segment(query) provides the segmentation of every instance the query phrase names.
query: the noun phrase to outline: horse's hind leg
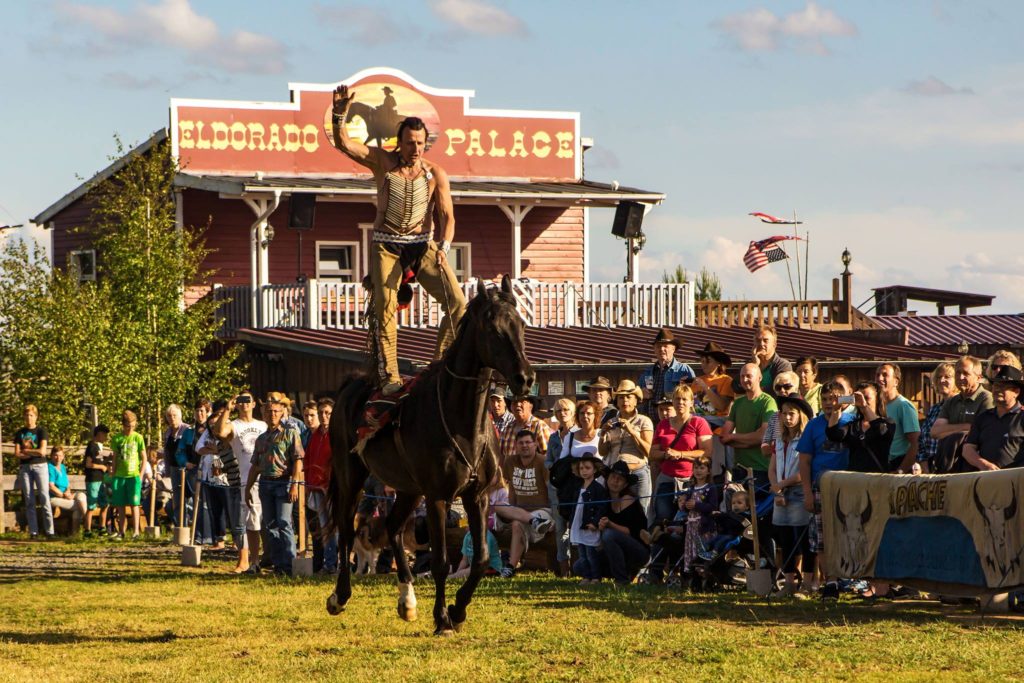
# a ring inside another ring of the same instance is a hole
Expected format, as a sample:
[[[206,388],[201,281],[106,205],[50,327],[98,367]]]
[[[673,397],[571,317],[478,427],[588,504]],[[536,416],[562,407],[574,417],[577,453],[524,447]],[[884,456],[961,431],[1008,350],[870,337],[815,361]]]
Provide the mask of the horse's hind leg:
[[[339,568],[335,590],[327,599],[326,608],[330,615],[336,615],[342,612],[351,596],[351,570],[349,558],[352,551],[354,539],[354,519],[359,490],[367,476],[367,471],[360,460],[350,457],[346,467],[339,467],[335,460],[336,470],[333,474],[334,480],[332,484],[337,492],[333,510],[334,520],[338,535],[339,557]]]
[[[405,553],[403,533],[404,527],[419,501],[419,496],[398,492],[391,510],[388,514],[386,520],[387,531],[396,564],[399,583],[399,599],[397,608],[399,616],[406,621],[413,621],[417,619],[416,599],[413,587],[413,576]]]
[[[426,512],[430,539],[431,565],[431,571],[435,584],[435,600],[433,614],[435,625],[435,635],[448,635],[455,633],[445,605],[445,594],[448,571],[447,551],[445,533],[445,524],[447,509],[446,501],[442,500],[427,501]]]
[[[460,630],[466,618],[466,611],[471,599],[488,563],[486,536],[486,530],[484,526],[486,500],[475,490],[471,490],[462,495],[462,500],[467,516],[469,531],[472,541],[474,554],[469,577],[456,593],[455,604],[448,606],[448,615],[455,630]]]

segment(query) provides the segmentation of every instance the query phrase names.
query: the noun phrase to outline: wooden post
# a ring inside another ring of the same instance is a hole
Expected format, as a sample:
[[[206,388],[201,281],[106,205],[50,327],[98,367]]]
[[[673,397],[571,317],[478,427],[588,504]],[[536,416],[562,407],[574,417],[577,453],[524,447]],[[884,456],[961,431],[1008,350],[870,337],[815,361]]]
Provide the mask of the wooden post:
[[[297,483],[299,493],[297,501],[299,505],[298,518],[299,529],[298,538],[298,553],[299,557],[305,557],[307,548],[306,543],[306,538],[307,534],[305,494],[304,489],[304,483]]]
[[[748,483],[747,483],[749,499],[753,539],[755,563],[755,569],[761,569],[761,560],[760,555],[758,521],[757,516],[756,491],[754,481],[752,468],[746,468],[748,475]]]
[[[153,471],[151,479],[151,494],[150,498],[149,527],[157,527],[156,520],[156,503],[157,481],[157,475],[156,468],[154,465],[152,468]]]
[[[186,472],[183,467],[180,472],[180,486],[179,490],[180,492],[178,504],[179,515],[178,518],[178,528],[184,527],[185,494]]]
[[[5,518],[6,514],[5,509],[5,503],[4,501],[5,497],[4,492],[0,489],[0,533],[4,533],[6,531],[5,522]],[[0,483],[3,479],[3,450],[2,446],[3,442],[2,433],[2,424],[0,424]]]

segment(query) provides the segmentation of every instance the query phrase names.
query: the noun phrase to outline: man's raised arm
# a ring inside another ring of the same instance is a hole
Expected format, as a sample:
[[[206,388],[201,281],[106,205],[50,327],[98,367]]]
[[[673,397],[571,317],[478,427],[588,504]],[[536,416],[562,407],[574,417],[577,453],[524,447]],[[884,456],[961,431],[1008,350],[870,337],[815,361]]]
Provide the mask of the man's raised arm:
[[[334,144],[341,151],[358,163],[374,171],[383,168],[386,152],[379,148],[371,148],[363,143],[353,139],[348,134],[345,123],[349,109],[355,97],[355,90],[350,91],[346,85],[340,85],[333,93],[332,124]]]

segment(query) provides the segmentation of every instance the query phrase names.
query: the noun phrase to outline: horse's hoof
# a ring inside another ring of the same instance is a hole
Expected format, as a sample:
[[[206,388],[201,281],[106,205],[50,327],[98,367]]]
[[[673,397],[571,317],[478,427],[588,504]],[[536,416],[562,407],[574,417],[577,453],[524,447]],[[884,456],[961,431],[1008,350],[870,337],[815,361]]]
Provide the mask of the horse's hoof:
[[[398,605],[398,614],[401,619],[410,622],[416,621],[418,616],[416,607],[407,607],[403,605]]]
[[[464,609],[460,610],[453,605],[449,605],[447,611],[450,620],[453,627],[456,631],[460,631],[466,618],[466,614]]]
[[[450,637],[455,635],[455,630],[452,628],[437,628],[434,633],[435,636]]]
[[[336,593],[332,593],[328,598],[326,602],[326,608],[328,613],[333,616],[341,614],[344,610],[345,606],[339,602]]]

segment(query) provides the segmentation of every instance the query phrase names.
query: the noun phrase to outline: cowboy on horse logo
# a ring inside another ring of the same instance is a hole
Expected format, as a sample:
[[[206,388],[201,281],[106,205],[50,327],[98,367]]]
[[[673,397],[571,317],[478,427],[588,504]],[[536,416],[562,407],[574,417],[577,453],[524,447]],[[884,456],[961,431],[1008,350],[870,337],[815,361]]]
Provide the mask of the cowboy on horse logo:
[[[360,86],[360,101],[352,103],[344,122],[350,136],[369,146],[391,149],[397,144],[395,134],[401,121],[409,117],[416,117],[422,119],[430,132],[426,146],[428,150],[437,139],[440,128],[440,117],[433,105],[419,93],[411,89],[395,83],[378,83],[366,83]],[[325,117],[325,129],[330,139],[331,112],[329,107]]]

